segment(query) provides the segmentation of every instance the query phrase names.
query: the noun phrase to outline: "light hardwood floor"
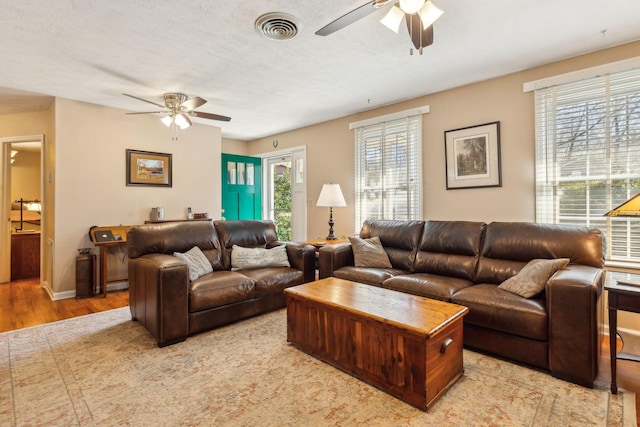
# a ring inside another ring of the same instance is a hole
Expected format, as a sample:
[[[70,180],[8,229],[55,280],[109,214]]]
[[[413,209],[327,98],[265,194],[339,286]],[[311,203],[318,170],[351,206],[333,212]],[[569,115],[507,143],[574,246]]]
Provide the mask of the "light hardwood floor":
[[[128,306],[128,290],[109,292],[107,298],[98,297],[79,299],[68,299],[57,301],[51,301],[47,293],[40,286],[39,279],[25,279],[0,285],[0,332],[18,329],[45,323],[117,308]],[[636,408],[640,410],[640,363],[620,360],[617,366],[618,372],[617,379],[618,387],[636,392]],[[597,379],[606,383],[610,383],[610,363],[608,337],[604,337],[599,372]],[[637,421],[640,426],[640,411],[637,411]]]

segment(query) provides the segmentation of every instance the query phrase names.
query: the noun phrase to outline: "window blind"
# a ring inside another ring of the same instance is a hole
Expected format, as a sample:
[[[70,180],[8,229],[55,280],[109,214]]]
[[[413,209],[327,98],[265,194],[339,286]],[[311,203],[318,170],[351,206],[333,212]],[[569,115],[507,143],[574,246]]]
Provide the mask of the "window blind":
[[[640,262],[640,218],[608,217],[604,214],[640,192],[640,69],[634,69],[541,89],[535,91],[536,141],[536,218],[538,222],[581,225],[602,229],[607,239],[606,259],[611,261]]]
[[[422,215],[422,168],[421,163],[422,115],[415,115],[408,117],[355,128],[355,230],[359,231],[365,219],[394,219],[399,220],[420,219]]]

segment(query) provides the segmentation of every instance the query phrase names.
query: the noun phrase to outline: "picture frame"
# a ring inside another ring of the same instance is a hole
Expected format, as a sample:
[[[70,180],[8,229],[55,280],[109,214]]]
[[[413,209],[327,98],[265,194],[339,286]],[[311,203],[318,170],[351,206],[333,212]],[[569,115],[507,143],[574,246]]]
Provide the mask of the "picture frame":
[[[126,186],[149,186],[172,187],[172,154],[126,149]]]
[[[500,137],[500,121],[483,124],[445,131],[446,190],[488,187],[502,187],[501,170]]]

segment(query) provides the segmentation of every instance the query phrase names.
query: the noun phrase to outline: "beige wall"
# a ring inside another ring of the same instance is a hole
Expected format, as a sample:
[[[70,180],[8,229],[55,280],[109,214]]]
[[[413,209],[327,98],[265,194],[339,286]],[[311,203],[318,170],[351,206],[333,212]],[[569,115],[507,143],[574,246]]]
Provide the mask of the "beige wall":
[[[246,141],[242,141],[228,138],[222,138],[222,153],[230,154],[243,155],[248,155],[248,144]]]
[[[55,122],[56,136],[55,159],[55,246],[54,293],[59,295],[75,289],[75,259],[78,248],[92,247],[87,234],[91,226],[123,225],[140,224],[149,218],[150,209],[157,206],[164,207],[166,219],[185,218],[187,206],[198,212],[208,212],[216,219],[220,213],[220,161],[221,143],[220,128],[198,124],[178,133],[179,141],[171,141],[171,131],[164,126],[156,116],[127,116],[120,110],[63,99],[56,99]],[[173,172],[173,187],[126,187],[125,149],[132,149],[172,154]]]
[[[349,123],[426,105],[430,105],[430,113],[423,115],[423,169],[424,219],[496,221],[535,221],[534,147],[535,143],[533,101],[533,93],[523,93],[523,83],[530,81],[636,56],[640,50],[640,42],[630,44],[494,79],[429,95],[312,126],[249,142],[248,155],[273,151],[272,140],[279,140],[278,150],[306,144],[308,156],[308,239],[326,236],[328,211],[324,208],[315,207],[315,203],[323,183],[336,182],[342,187],[348,206],[334,209],[336,235],[342,236],[355,232],[354,215],[354,174],[354,134],[349,128]],[[480,124],[500,120],[503,187],[470,189],[446,190],[445,169],[444,131]]]
[[[16,156],[11,168],[11,200],[13,201],[21,198],[25,200],[41,200],[41,182],[40,177],[41,163],[40,152],[28,151],[20,150]],[[19,144],[13,144],[12,148],[19,148]]]

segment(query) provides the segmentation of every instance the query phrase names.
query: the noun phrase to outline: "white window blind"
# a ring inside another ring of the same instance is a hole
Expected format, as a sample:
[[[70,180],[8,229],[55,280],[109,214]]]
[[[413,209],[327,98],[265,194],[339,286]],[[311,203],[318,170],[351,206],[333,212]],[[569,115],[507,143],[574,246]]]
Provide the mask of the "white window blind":
[[[535,95],[536,135],[536,217],[538,222],[582,225],[601,229],[607,237],[607,261],[640,262],[640,218],[605,217],[604,214],[640,192],[640,68],[536,90]]]
[[[399,220],[418,219],[422,218],[422,180],[421,175],[422,115],[418,114],[408,117],[355,128],[355,230],[359,231],[365,219],[395,219]]]

